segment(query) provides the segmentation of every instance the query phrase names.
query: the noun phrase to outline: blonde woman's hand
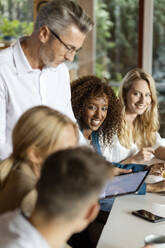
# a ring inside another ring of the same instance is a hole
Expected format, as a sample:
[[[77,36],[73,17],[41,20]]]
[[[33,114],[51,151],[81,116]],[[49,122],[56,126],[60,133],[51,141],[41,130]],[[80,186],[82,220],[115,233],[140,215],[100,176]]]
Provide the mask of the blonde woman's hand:
[[[154,149],[150,147],[145,147],[147,148],[144,148],[137,153],[133,156],[132,157],[132,163],[141,163],[141,164],[151,160],[152,156],[154,153]]]

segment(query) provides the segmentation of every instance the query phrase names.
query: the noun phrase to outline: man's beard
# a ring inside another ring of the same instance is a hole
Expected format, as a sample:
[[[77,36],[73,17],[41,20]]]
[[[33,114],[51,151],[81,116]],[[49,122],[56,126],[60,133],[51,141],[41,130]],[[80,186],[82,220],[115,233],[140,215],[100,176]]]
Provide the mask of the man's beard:
[[[64,62],[64,60],[62,61],[58,61],[56,62],[54,51],[51,47],[51,43],[50,41],[47,45],[43,45],[40,50],[40,58],[44,66],[49,67],[54,67],[54,68],[58,66],[60,64]]]

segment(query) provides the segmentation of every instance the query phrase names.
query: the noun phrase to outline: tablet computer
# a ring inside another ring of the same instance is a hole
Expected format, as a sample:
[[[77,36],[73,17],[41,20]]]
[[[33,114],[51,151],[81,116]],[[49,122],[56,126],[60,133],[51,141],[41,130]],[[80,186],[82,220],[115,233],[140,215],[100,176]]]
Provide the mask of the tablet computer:
[[[150,170],[151,169],[146,169],[146,170],[135,172],[127,174],[123,174],[118,176],[116,176],[111,180],[107,182],[103,191],[100,196],[100,199],[110,197],[115,197],[121,195],[129,194],[134,193],[138,193],[138,191],[146,178]]]

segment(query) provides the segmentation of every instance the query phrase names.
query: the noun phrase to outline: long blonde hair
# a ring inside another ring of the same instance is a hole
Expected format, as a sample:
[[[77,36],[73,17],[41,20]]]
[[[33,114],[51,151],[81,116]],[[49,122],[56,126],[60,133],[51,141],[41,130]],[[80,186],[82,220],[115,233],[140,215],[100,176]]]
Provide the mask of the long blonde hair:
[[[8,175],[13,165],[13,164],[28,163],[27,153],[27,149],[32,146],[36,147],[41,153],[43,157],[47,155],[55,146],[58,142],[60,136],[64,128],[68,125],[72,125],[75,131],[75,135],[78,141],[78,132],[76,124],[72,122],[69,118],[57,111],[48,107],[44,106],[38,106],[30,109],[23,114],[17,122],[13,131],[12,137],[13,151],[11,155],[0,163],[0,182],[2,183]]]
[[[127,148],[131,148],[131,142],[135,143],[139,149],[142,149],[143,147],[152,146],[155,144],[156,140],[156,133],[159,128],[158,111],[157,100],[157,96],[154,79],[153,80],[152,76],[143,70],[139,68],[135,68],[135,69],[130,70],[125,76],[122,82],[119,92],[119,97],[123,107],[122,114],[122,125],[121,132],[119,136],[119,140],[122,145]],[[151,93],[151,105],[142,115],[138,115],[135,120],[134,123],[133,133],[132,134],[127,124],[125,119],[126,111],[126,98],[127,94],[133,83],[134,82],[138,80],[145,80],[147,83]]]

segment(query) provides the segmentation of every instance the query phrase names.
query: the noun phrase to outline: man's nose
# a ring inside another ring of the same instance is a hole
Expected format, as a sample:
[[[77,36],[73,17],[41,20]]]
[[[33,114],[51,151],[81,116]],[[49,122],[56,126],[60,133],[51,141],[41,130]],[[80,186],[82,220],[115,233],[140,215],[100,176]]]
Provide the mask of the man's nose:
[[[65,59],[71,62],[73,62],[75,56],[75,52],[73,51],[72,53],[68,53],[65,55]]]

